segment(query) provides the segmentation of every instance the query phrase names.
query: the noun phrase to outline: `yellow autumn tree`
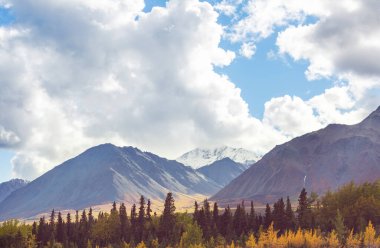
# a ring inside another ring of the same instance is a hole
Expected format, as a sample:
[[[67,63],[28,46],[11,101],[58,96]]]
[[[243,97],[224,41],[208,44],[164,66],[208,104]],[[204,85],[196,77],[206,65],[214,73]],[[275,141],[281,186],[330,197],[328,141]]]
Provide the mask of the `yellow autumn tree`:
[[[258,247],[265,247],[269,248],[270,247],[276,247],[277,235],[278,231],[274,230],[273,223],[273,221],[270,226],[268,228],[266,232],[261,232],[259,238],[258,243]]]
[[[327,246],[333,248],[337,248],[341,247],[340,244],[338,237],[338,236],[335,230],[332,230],[328,235],[326,241]]]
[[[253,248],[257,247],[256,239],[255,238],[253,234],[250,234],[248,240],[246,242],[246,247],[249,248]]]
[[[315,230],[306,230],[304,233],[304,238],[306,247],[313,248],[318,248],[323,247],[324,243],[324,240],[322,236]]]
[[[281,236],[277,238],[276,243],[276,247],[283,248],[288,247],[289,245],[289,244],[286,234],[285,234],[281,235]]]
[[[369,221],[368,225],[365,230],[363,237],[363,242],[364,246],[369,248],[376,247],[376,232],[373,226],[371,221]]]
[[[297,231],[294,235],[294,233],[290,231],[288,235],[288,240],[291,247],[297,247],[295,248],[302,247],[303,247],[305,243],[305,240],[304,235],[301,229],[299,227]]]
[[[359,234],[355,235],[354,236],[353,230],[354,229],[352,229],[349,234],[346,240],[346,247],[349,248],[360,248],[361,244],[361,238]]]
[[[143,241],[142,241],[135,247],[138,248],[147,248],[147,247]]]

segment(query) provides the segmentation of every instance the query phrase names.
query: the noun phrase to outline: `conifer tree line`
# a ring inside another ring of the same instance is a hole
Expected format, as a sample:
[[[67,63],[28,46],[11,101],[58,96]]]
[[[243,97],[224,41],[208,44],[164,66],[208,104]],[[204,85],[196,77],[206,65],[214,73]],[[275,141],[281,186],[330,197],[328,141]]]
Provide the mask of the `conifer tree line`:
[[[15,220],[7,221],[0,225],[0,247],[135,247],[150,247],[154,248],[163,247],[195,248],[234,247],[380,247],[380,238],[376,233],[376,229],[380,228],[380,182],[368,183],[357,186],[352,183],[342,187],[338,192],[329,192],[320,197],[313,193],[309,195],[304,188],[300,193],[296,206],[292,208],[292,203],[289,198],[281,198],[272,205],[266,203],[265,210],[257,211],[253,202],[242,202],[232,209],[228,206],[221,210],[216,202],[211,203],[207,199],[200,203],[195,202],[193,213],[177,213],[172,193],[168,193],[165,200],[163,212],[159,215],[153,213],[150,200],[141,196],[139,202],[128,211],[124,203],[118,204],[114,202],[109,212],[101,212],[94,216],[92,209],[78,211],[74,214],[67,213],[65,216],[53,210],[48,218],[42,217],[31,225],[21,224]]]

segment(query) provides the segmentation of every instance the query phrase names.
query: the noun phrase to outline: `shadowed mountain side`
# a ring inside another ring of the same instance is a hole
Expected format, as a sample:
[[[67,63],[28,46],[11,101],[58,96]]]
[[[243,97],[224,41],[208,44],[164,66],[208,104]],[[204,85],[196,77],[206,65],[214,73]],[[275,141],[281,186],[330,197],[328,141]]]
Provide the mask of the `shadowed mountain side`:
[[[229,158],[226,158],[219,160],[209,165],[201,167],[202,168],[197,169],[197,171],[203,174],[217,183],[222,186],[226,185],[248,168],[249,166],[234,162],[234,161]]]
[[[14,191],[20,188],[25,186],[28,182],[28,181],[21,179],[13,179],[11,180],[6,182],[0,183],[0,202],[2,201]]]
[[[303,187],[309,192],[313,191],[319,194],[335,189],[351,181],[358,183],[373,181],[380,178],[380,107],[360,123],[355,125],[344,125],[332,124],[323,129],[306,134],[274,148],[253,166],[244,172],[210,199],[226,203],[247,199],[262,203],[272,202],[280,197],[290,196],[296,198]]]

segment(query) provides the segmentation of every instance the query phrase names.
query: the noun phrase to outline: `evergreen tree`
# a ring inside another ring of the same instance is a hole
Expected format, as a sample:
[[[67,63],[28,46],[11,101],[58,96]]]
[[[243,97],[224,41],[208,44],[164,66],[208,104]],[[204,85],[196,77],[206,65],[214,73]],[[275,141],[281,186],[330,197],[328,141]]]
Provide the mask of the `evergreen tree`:
[[[54,242],[55,232],[55,210],[53,209],[50,216],[49,227],[49,238],[53,240]]]
[[[152,211],[151,207],[151,203],[150,199],[148,199],[146,213],[146,218],[148,222],[149,220],[149,223],[152,219],[151,215]]]
[[[264,228],[267,229],[270,225],[273,220],[272,217],[271,209],[268,203],[266,205],[264,220]]]
[[[285,214],[286,212],[286,229],[291,230],[295,230],[295,224],[296,226],[295,219],[294,212],[293,212],[290,200],[288,195],[287,199],[286,204]]]
[[[229,242],[231,241],[234,235],[233,234],[233,219],[231,211],[229,206],[226,207],[225,210],[220,219],[221,226],[220,228],[220,232],[223,237],[225,237],[226,241]]]
[[[136,206],[134,203],[131,209],[131,213],[130,215],[131,221],[130,219],[131,225],[131,238],[130,236],[131,242],[134,242],[136,234],[136,225],[137,219]]]
[[[32,234],[35,236],[37,236],[38,231],[37,228],[37,224],[34,220],[32,227]]]
[[[126,241],[128,242],[130,241],[129,232],[129,228],[130,224],[127,215],[126,207],[125,207],[124,203],[122,203],[119,208],[120,223],[121,229],[121,237],[122,241]]]
[[[256,217],[253,201],[251,201],[251,207],[249,217],[248,230],[253,232],[257,232],[258,228],[257,226]]]
[[[238,204],[234,215],[233,224],[235,232],[238,238],[239,237],[243,234],[245,234],[247,227],[247,217],[245,212],[244,201],[243,201],[241,205],[239,204]]]
[[[274,224],[274,227],[277,231],[278,229],[280,234],[281,234],[286,230],[287,220],[285,209],[285,204],[282,197],[274,204],[273,211],[273,212],[272,216]]]
[[[56,231],[56,236],[57,242],[63,243],[64,241],[64,224],[61,214],[61,212],[58,212],[57,226]]]
[[[346,232],[347,232],[346,228],[344,224],[344,220],[339,210],[338,208],[337,213],[334,223],[335,229],[339,240],[342,245],[344,241],[345,240]]]
[[[37,236],[37,242],[39,245],[39,247],[43,247],[46,243],[48,238],[48,233],[47,235],[46,229],[45,218],[43,217],[41,217],[39,221]]]
[[[195,201],[194,206],[193,221],[198,223],[199,226],[199,207],[197,201]]]
[[[116,244],[121,242],[121,225],[119,213],[116,206],[116,203],[114,202],[108,218],[108,228],[109,238],[112,244]]]
[[[72,240],[73,242],[73,232],[71,220],[71,216],[70,213],[67,213],[66,224],[66,231],[67,237],[69,244]]]
[[[211,216],[210,205],[207,199],[205,199],[203,205],[204,217],[202,223],[201,222],[201,227],[203,231],[203,235],[205,239],[205,240],[209,240],[209,239],[211,236],[211,224],[212,220]]]
[[[88,230],[91,230],[92,224],[93,226],[95,219],[94,221],[93,211],[91,207],[90,207],[88,215]]]
[[[212,235],[216,238],[219,233],[220,222],[219,219],[219,210],[217,202],[215,202],[213,207],[212,216]]]
[[[161,217],[160,225],[159,227],[160,229],[159,234],[160,232],[159,238],[163,243],[164,244],[171,244],[174,240],[175,237],[173,237],[174,233],[175,223],[175,210],[174,199],[171,192],[169,192],[165,200],[164,209],[163,213]]]
[[[140,200],[140,204],[138,216],[137,222],[136,233],[137,231],[136,238],[136,242],[140,242],[144,240],[144,236],[145,220],[145,200],[143,196],[141,194]]]
[[[300,194],[298,201],[297,216],[298,224],[301,229],[307,229],[310,227],[311,215],[311,210],[307,196],[307,192],[306,192],[305,188],[303,188]]]

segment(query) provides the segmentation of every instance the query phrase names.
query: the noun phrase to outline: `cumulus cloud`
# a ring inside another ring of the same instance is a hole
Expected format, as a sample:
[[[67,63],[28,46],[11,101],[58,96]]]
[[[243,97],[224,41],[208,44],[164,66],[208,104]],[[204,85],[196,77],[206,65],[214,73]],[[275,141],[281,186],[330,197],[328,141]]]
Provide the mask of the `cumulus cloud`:
[[[154,7],[150,13],[143,13],[144,4],[143,0],[83,0],[77,1],[14,0],[3,3],[8,5],[15,16],[15,24],[0,28],[0,79],[2,89],[0,93],[0,124],[18,136],[19,142],[12,162],[15,176],[31,179],[59,163],[77,154],[84,149],[103,142],[110,142],[120,145],[133,145],[171,158],[195,146],[226,144],[245,147],[261,153],[286,138],[270,127],[262,125],[260,121],[250,116],[247,103],[240,97],[240,90],[225,76],[215,72],[215,67],[228,66],[235,57],[235,53],[218,47],[223,34],[223,27],[217,23],[218,14],[209,3],[195,0],[172,0],[164,7]]]
[[[324,93],[305,100],[295,97],[284,96],[270,100],[265,105],[264,123],[272,125],[288,136],[292,136],[335,122],[352,124],[358,121],[379,105],[380,71],[379,63],[380,57],[380,27],[380,21],[378,17],[379,2],[372,0],[346,0],[333,2],[329,1],[302,1],[250,0],[244,6],[246,15],[236,22],[228,31],[228,37],[234,42],[240,42],[244,47],[247,42],[257,43],[273,34],[277,35],[277,40],[278,54],[271,53],[269,58],[288,56],[296,61],[307,61],[309,65],[305,74],[308,80],[326,78],[335,82],[332,88],[326,89]],[[305,119],[297,118],[298,113],[303,113]],[[306,123],[311,123],[308,128],[304,129]],[[306,21],[312,16],[315,21]],[[278,34],[276,30],[281,30]]]
[[[7,130],[2,126],[0,124],[0,148],[4,148],[11,147],[18,143],[20,140],[20,139],[14,132]]]

